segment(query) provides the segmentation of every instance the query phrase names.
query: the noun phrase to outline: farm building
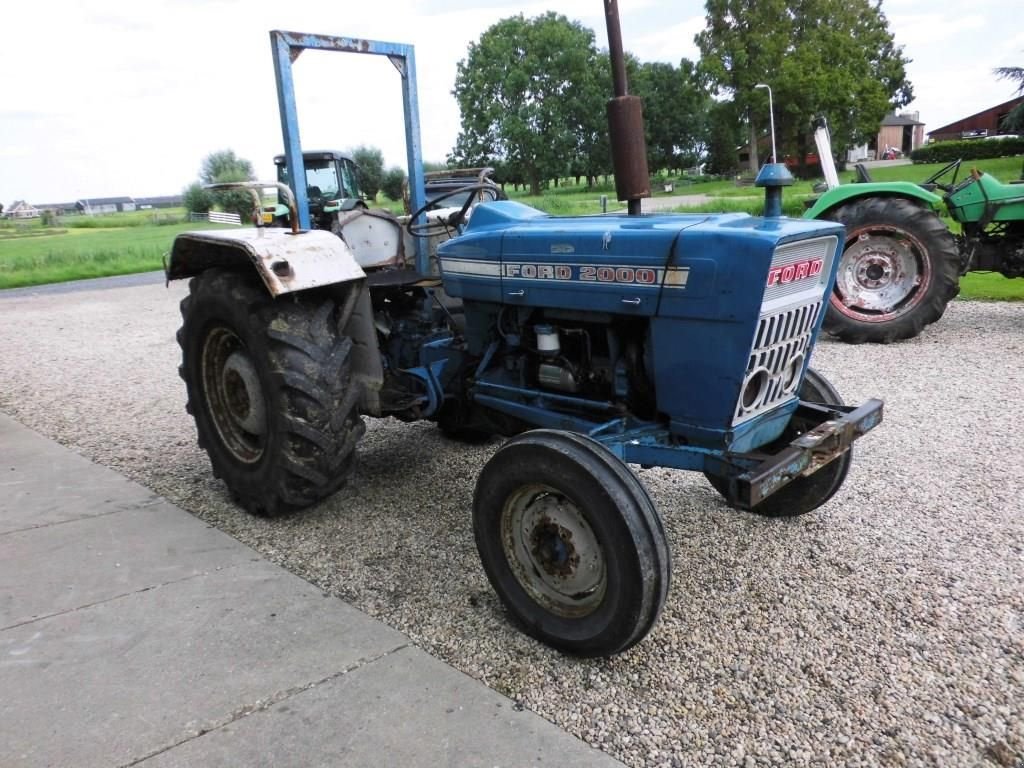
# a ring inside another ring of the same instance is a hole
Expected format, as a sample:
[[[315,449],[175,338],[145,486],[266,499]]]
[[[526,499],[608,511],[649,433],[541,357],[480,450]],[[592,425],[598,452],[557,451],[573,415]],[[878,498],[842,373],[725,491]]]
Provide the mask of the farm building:
[[[86,215],[93,215],[120,212],[128,212],[136,210],[136,203],[134,199],[130,197],[111,197],[113,198],[81,199],[76,201],[75,206],[78,211]]]
[[[74,214],[78,212],[75,202],[62,202],[60,203],[43,203],[36,206],[40,211],[49,211],[57,215]]]
[[[34,206],[25,202],[24,200],[19,200],[12,203],[9,207],[4,209],[3,216],[10,219],[17,219],[38,218],[41,214],[40,210]]]
[[[869,142],[849,149],[847,153],[847,162],[857,162],[863,160],[883,159],[887,148],[896,150],[898,154],[905,156],[924,143],[924,123],[919,121],[919,112],[912,112],[901,114],[889,113],[881,121],[878,132]]]
[[[929,132],[929,138],[933,141],[942,141],[998,135],[1005,132],[1001,127],[1002,121],[1013,109],[1024,102],[1024,96],[1021,96],[964,118]]]
[[[135,198],[136,207],[141,210],[153,208],[168,208],[183,207],[184,203],[182,194],[171,195]]]

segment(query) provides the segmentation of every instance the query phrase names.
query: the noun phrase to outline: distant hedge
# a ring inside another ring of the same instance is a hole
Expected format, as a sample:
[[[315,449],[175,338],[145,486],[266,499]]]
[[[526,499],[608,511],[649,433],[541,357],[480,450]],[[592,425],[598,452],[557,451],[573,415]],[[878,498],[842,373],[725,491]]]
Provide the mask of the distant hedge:
[[[1024,154],[1024,138],[984,139],[935,142],[916,149],[909,156],[914,163],[952,162],[957,159],[970,160],[1012,156]]]

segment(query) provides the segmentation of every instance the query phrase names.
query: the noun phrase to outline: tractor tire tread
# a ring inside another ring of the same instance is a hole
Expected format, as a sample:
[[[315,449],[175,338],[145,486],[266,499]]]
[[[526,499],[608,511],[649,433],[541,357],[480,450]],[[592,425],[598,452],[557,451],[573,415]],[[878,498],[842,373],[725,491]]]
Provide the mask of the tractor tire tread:
[[[215,475],[226,481],[233,499],[256,514],[273,515],[308,506],[341,488],[353,469],[355,446],[366,427],[356,410],[361,394],[351,374],[351,340],[341,334],[344,323],[338,317],[338,303],[330,297],[317,303],[308,297],[273,299],[253,276],[240,272],[214,268],[192,279],[189,293],[180,304],[184,324],[177,334],[184,361],[179,371],[188,388],[186,410],[196,418],[199,445],[209,454]],[[204,329],[191,327],[195,311],[204,304],[222,315],[232,315],[242,327],[233,330],[251,341],[251,353],[266,366],[268,420],[278,436],[267,443],[274,446],[273,453],[260,462],[259,472],[242,469],[220,445],[220,439],[203,402],[197,373],[196,344],[189,336]]]
[[[828,213],[826,218],[842,223],[849,228],[879,222],[903,227],[915,234],[925,247],[931,270],[931,280],[919,301],[906,312],[884,322],[860,321],[841,314],[830,301],[823,325],[825,331],[847,343],[889,343],[917,337],[923,329],[941,318],[949,302],[958,295],[961,259],[953,236],[934,210],[908,199],[878,196],[858,199],[844,204]]]

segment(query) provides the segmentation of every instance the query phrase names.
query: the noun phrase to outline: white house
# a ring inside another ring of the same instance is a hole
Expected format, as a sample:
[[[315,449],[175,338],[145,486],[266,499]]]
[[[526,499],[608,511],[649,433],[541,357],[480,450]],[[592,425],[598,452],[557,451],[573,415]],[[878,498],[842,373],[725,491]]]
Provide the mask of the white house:
[[[41,213],[36,207],[29,204],[23,200],[19,200],[12,203],[9,207],[4,209],[3,217],[13,219],[21,219],[36,218],[40,217]]]

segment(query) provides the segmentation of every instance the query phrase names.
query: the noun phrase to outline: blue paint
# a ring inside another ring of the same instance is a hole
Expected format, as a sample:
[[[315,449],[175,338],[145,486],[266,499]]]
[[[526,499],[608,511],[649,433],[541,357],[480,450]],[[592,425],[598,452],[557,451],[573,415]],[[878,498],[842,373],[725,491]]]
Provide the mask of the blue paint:
[[[291,58],[306,49],[313,49],[386,56],[392,61],[401,77],[411,210],[419,210],[425,198],[414,46],[405,44],[275,30],[270,33],[286,162],[290,172],[289,178],[298,208],[301,229],[307,229],[311,226],[305,185],[295,181],[306,177],[303,165]],[[417,270],[422,274],[429,273],[429,257],[421,238],[415,238]]]
[[[470,301],[516,307],[595,313],[595,317],[630,316],[648,318],[657,411],[667,416],[670,433],[701,447],[745,453],[780,436],[797,404],[795,395],[766,414],[733,426],[755,332],[764,309],[760,296],[772,301],[766,282],[777,247],[792,242],[827,236],[841,242],[842,228],[829,221],[810,229],[803,220],[778,219],[766,228],[764,220],[743,214],[562,217],[548,216],[517,202],[497,202],[478,205],[465,234],[438,247],[442,273],[448,294]],[[825,272],[803,290],[811,300],[821,300],[830,290],[838,260],[834,258]],[[517,407],[517,417],[548,427],[551,419],[526,415]],[[819,333],[822,312],[811,335]],[[546,400],[557,408],[558,399]]]
[[[765,208],[764,215],[766,219],[778,219],[782,214],[782,187],[792,185],[795,180],[785,165],[780,163],[769,163],[762,167],[755,180],[755,186],[765,187]]]

